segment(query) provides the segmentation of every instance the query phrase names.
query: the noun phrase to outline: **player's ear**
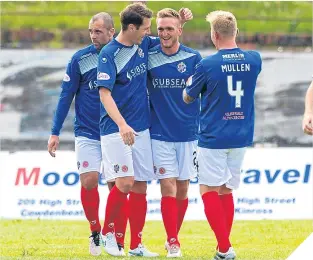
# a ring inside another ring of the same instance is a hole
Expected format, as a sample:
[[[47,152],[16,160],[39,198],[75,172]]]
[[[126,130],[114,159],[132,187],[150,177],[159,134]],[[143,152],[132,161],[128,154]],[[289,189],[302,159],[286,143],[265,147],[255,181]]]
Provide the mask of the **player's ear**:
[[[237,28],[236,36],[238,36],[239,32],[239,29]]]
[[[115,28],[111,28],[109,31],[110,37],[113,37],[115,33]]]

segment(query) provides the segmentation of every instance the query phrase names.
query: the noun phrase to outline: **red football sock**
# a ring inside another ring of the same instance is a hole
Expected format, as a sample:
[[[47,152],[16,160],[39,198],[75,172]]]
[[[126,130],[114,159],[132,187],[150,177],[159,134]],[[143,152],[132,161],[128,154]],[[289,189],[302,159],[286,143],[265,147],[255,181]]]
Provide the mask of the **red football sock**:
[[[147,207],[146,194],[142,194],[131,192],[130,191],[129,200],[129,220],[131,237],[130,248],[131,250],[137,248],[138,246],[142,241],[142,232],[145,222],[146,215],[147,211]]]
[[[126,230],[128,218],[129,213],[128,212],[128,200],[127,198],[126,202],[121,210],[122,211],[122,215],[118,216],[118,217],[115,222],[115,232],[117,243],[123,246],[124,248],[124,242]]]
[[[219,195],[224,212],[225,217],[226,221],[226,226],[228,233],[229,237],[231,232],[234,216],[234,204],[233,197],[232,193],[228,193],[230,194]]]
[[[164,196],[166,197],[162,197],[161,202],[161,210],[163,221],[164,226],[167,234],[167,240],[170,245],[172,244],[176,244],[180,245],[177,235],[177,218],[178,214],[177,209],[177,205],[176,198],[174,197]]]
[[[177,198],[177,213],[178,211],[177,218],[177,234],[178,234],[182,225],[184,218],[186,212],[188,207],[188,198],[185,199],[181,200],[178,200]]]
[[[202,197],[204,205],[205,214],[210,225],[214,233],[218,243],[218,247],[220,252],[224,253],[228,251],[229,247],[231,247],[227,230],[226,226],[226,222],[222,205],[219,196],[217,192],[208,192],[204,194],[203,193]]]
[[[115,185],[111,190],[108,196],[107,201],[105,214],[105,218],[104,225],[102,231],[103,236],[109,232],[114,232],[114,224],[118,216],[118,218],[123,217],[123,213],[121,210],[127,202],[127,195],[129,194],[121,192]]]
[[[98,186],[97,186],[90,190],[85,189],[82,185],[81,188],[81,201],[86,217],[90,224],[90,228],[91,232],[96,231],[100,232],[101,228],[101,226],[99,222],[99,199]]]

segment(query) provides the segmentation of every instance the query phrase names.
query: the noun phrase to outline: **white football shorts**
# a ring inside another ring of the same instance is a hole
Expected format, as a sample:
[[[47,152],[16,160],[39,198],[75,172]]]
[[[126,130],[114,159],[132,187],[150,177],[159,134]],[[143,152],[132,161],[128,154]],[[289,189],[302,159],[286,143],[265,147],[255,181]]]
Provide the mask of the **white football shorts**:
[[[225,184],[227,188],[232,189],[238,189],[240,182],[240,176],[241,168],[244,157],[246,151],[246,147],[242,148],[224,149],[210,149],[199,147],[197,149],[197,158],[199,169],[199,184],[203,184],[209,186],[221,186]]]
[[[150,134],[148,129],[137,133],[139,134],[135,138],[135,143],[131,146],[125,145],[119,132],[103,136],[101,136],[101,143],[103,163],[103,169],[106,181],[111,181],[119,177],[134,176],[136,181],[150,181],[156,179],[153,169],[152,155]]]
[[[75,150],[77,162],[77,165],[79,174],[85,173],[88,172],[93,172],[93,171],[101,173],[102,169],[101,164],[102,159],[101,148],[101,142],[97,140],[90,139],[86,137],[80,136],[76,137],[75,138]]]
[[[153,156],[154,170],[158,179],[175,178],[178,180],[188,180],[193,178],[197,176],[197,168],[196,155],[197,141],[183,142],[168,142],[157,140],[152,139],[152,152]]]

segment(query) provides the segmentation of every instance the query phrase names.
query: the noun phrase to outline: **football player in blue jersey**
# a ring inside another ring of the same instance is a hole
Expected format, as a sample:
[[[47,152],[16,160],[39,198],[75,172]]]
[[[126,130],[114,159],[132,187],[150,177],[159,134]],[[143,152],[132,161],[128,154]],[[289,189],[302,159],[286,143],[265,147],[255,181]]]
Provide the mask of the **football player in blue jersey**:
[[[199,99],[191,105],[185,104],[182,99],[182,93],[186,85],[186,79],[195,72],[195,65],[200,62],[201,56],[198,52],[185,46],[178,41],[182,33],[182,29],[179,13],[173,9],[165,8],[157,13],[157,29],[161,44],[149,50],[148,61],[148,89],[151,106],[151,124],[150,133],[152,141],[152,150],[155,174],[160,181],[162,197],[161,204],[161,211],[164,225],[167,235],[166,248],[168,251],[167,257],[182,257],[178,236],[188,205],[188,200],[187,195],[189,184],[189,180],[197,176],[196,165],[196,153],[198,125],[200,108],[200,103]]]
[[[159,254],[151,252],[142,245],[142,232],[145,221],[147,209],[146,193],[147,189],[147,181],[155,179],[153,168],[150,134],[149,130],[150,124],[150,117],[147,94],[147,74],[148,50],[160,43],[158,38],[148,36],[151,24],[152,13],[144,4],[135,3],[126,7],[120,14],[122,29],[115,39],[103,48],[99,56],[97,80],[102,104],[100,122],[101,145],[104,169],[107,181],[114,180],[116,184],[109,194],[106,207],[105,222],[102,231],[105,241],[105,249],[108,254],[115,256],[120,256],[116,241],[114,225],[115,219],[123,215],[121,209],[125,203],[129,193],[129,219],[131,234],[130,249],[127,255],[132,256],[155,257]],[[181,10],[185,17],[190,17],[185,10]]]
[[[98,177],[101,170],[101,159],[102,161],[101,149],[99,124],[100,112],[100,103],[99,92],[96,85],[97,66],[98,56],[102,47],[111,41],[115,32],[112,17],[107,13],[103,12],[97,14],[92,17],[89,23],[89,32],[92,44],[80,50],[73,55],[67,66],[67,70],[62,83],[60,96],[54,116],[51,134],[48,143],[48,150],[51,156],[55,157],[59,142],[59,135],[64,121],[67,115],[74,97],[75,97],[75,120],[74,124],[75,142],[75,149],[77,161],[77,166],[80,174],[81,186],[81,201],[86,217],[90,224],[91,233],[89,250],[91,255],[101,255],[101,249],[100,244],[101,236],[101,227],[98,214],[99,206]]]
[[[234,216],[234,204],[231,190],[238,188],[240,180],[240,171],[247,145],[251,146],[253,142],[254,128],[254,95],[257,79],[262,67],[262,61],[259,53],[255,51],[244,51],[237,47],[236,36],[238,31],[236,18],[232,13],[223,11],[216,11],[208,14],[207,20],[211,25],[211,38],[218,52],[205,58],[197,65],[195,74],[188,79],[187,86],[184,92],[184,102],[190,103],[201,94],[200,129],[198,142],[197,157],[199,169],[199,184],[207,219],[216,237],[218,244],[218,249],[214,259],[234,259],[236,255],[229,240]]]
[[[305,109],[303,117],[302,127],[304,132],[305,133],[309,135],[313,135],[313,81],[312,81],[306,93],[305,100]]]

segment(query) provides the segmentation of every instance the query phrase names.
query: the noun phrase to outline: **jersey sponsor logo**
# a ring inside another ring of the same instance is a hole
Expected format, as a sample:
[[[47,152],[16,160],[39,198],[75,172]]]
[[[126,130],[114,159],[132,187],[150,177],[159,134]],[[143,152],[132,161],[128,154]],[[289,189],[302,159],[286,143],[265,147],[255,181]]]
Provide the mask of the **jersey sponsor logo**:
[[[182,73],[184,73],[186,70],[186,64],[184,62],[180,62],[177,66],[177,70]]]
[[[142,49],[140,48],[138,48],[138,55],[142,58],[144,58],[144,53]]]
[[[110,76],[106,73],[102,72],[98,72],[97,79],[100,80],[109,80],[110,78]]]
[[[97,89],[97,81],[90,81],[89,84],[89,88],[90,90]]]
[[[63,80],[65,82],[69,82],[70,80],[70,78],[68,74],[65,74]]]
[[[104,57],[101,59],[102,63],[107,63],[107,59]]]
[[[222,57],[224,60],[241,60],[245,58],[243,53],[231,53],[229,54],[223,54]]]
[[[146,71],[146,67],[147,67],[145,63],[141,63],[141,64],[132,69],[127,72],[127,77],[129,80],[133,80],[132,79],[145,73]]]
[[[154,78],[152,81],[154,88],[185,88],[186,84],[186,83],[185,79],[178,79],[160,78]]]

